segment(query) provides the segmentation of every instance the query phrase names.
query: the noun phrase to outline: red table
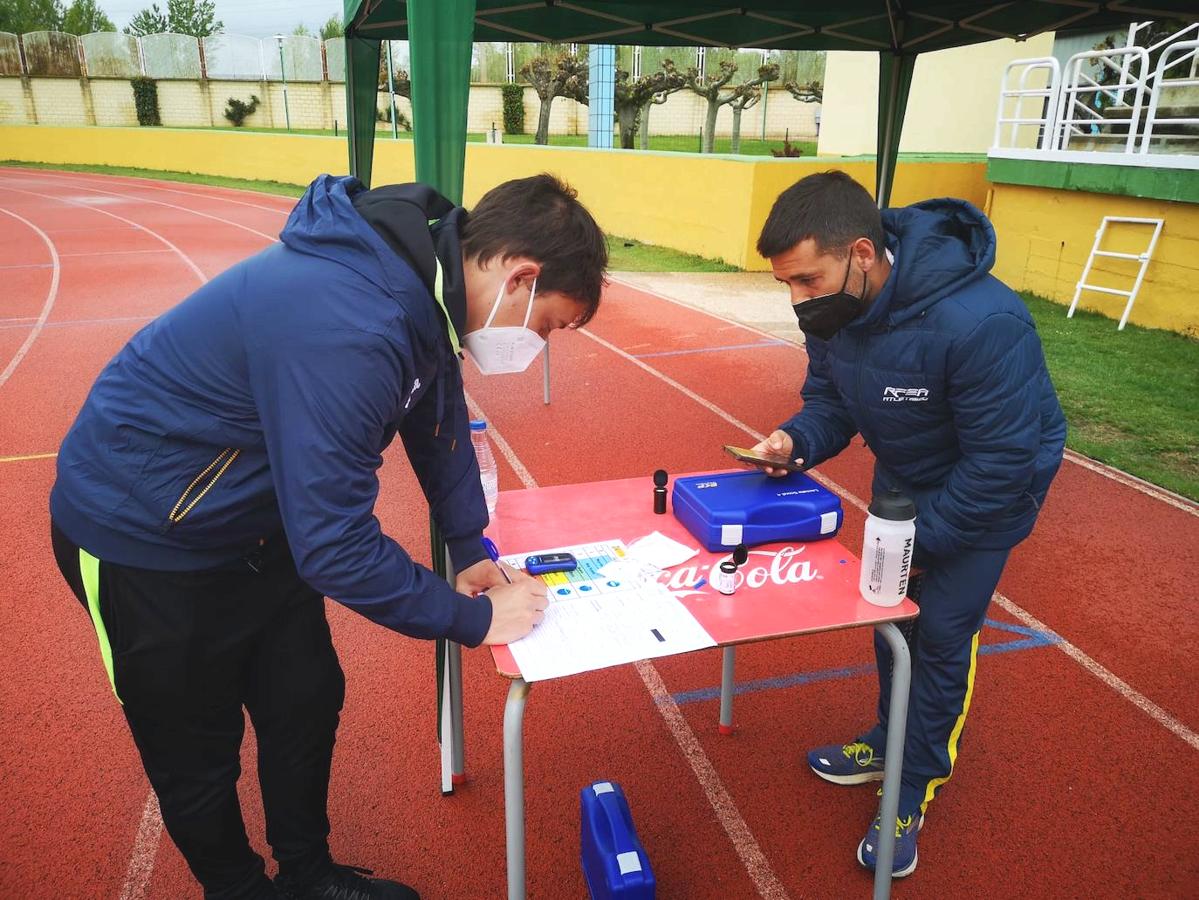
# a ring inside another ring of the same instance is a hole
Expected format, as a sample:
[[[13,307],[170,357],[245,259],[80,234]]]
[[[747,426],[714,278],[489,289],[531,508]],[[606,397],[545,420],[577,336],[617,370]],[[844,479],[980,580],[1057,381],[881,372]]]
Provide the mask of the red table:
[[[915,618],[919,609],[909,600],[887,609],[862,601],[858,590],[859,560],[834,539],[802,544],[774,544],[752,548],[748,562],[737,571],[738,589],[729,597],[716,592],[710,583],[696,589],[694,585],[730,554],[701,551],[698,556],[665,574],[663,580],[723,650],[721,731],[730,733],[734,650],[736,644],[846,628],[876,626],[890,646],[895,660],[881,814],[883,823],[896,819],[911,663],[906,642],[893,623]],[[652,511],[652,478],[642,478],[501,492],[496,519],[487,533],[505,556],[617,538],[628,544],[655,530],[695,548],[700,545],[671,514],[655,515]],[[510,900],[525,897],[523,739],[523,713],[530,686],[521,678],[519,668],[507,646],[491,647],[499,674],[512,679],[504,717],[505,787],[507,830],[508,894]],[[875,897],[888,897],[895,829],[880,828],[879,864],[875,880]],[[449,734],[456,759],[460,759],[461,733]],[[448,679],[444,695],[455,706]]]

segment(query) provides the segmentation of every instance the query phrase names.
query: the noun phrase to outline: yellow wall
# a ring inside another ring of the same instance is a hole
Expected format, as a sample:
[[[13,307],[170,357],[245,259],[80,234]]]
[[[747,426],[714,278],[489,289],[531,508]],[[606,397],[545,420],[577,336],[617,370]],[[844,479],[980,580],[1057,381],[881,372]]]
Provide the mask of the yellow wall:
[[[996,183],[989,211],[999,237],[995,274],[1015,289],[1031,291],[1069,305],[1104,216],[1162,218],[1165,225],[1128,321],[1149,327],[1164,328],[1199,336],[1199,305],[1195,301],[1195,286],[1199,281],[1199,205],[1186,203]],[[1102,249],[1139,254],[1147,248],[1152,226],[1118,224],[1109,226]],[[1115,288],[1131,289],[1139,263],[1109,259],[1099,259],[1087,282]],[[1127,301],[1121,297],[1084,291],[1079,306],[1096,310],[1118,320]]]
[[[468,144],[466,159],[465,201],[469,206],[491,187],[509,179],[546,171],[559,175],[573,185],[605,231],[725,261],[746,269],[767,270],[767,265],[753,250],[757,235],[777,195],[804,175],[834,167],[845,168],[873,192],[874,163],[694,155],[633,151],[618,152],[538,146]],[[0,126],[0,158],[53,163],[103,164],[305,184],[321,172],[346,172],[347,155],[345,139],[224,131],[121,128],[60,128],[37,126]],[[894,196],[896,204],[945,195],[959,196],[981,205],[985,196],[985,165],[980,162],[910,162],[899,165]],[[376,142],[374,181],[380,183],[409,181],[415,176],[411,142],[382,139]]]
[[[1001,40],[919,55],[917,60],[900,145],[900,152],[986,152],[993,140],[1000,85],[1005,66],[1014,59],[1050,56],[1053,44],[1052,32],[1021,42]],[[878,55],[872,52],[834,51],[827,54],[819,149],[821,155],[854,155],[875,153],[878,106]]]

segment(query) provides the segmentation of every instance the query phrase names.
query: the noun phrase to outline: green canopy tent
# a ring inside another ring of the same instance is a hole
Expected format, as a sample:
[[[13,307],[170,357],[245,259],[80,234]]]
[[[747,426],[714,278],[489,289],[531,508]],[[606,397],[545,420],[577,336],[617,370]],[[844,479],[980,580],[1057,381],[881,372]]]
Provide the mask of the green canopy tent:
[[[436,187],[452,200],[461,202],[471,41],[517,41],[668,46],[748,47],[778,49],[871,51],[880,54],[876,192],[880,207],[888,204],[915,58],[920,53],[1002,38],[1022,39],[1063,28],[1116,29],[1147,19],[1196,17],[1195,0],[1025,0],[1021,2],[964,2],[960,0],[752,0],[740,4],[670,0],[636,3],[617,0],[344,0],[347,52],[347,100],[351,171],[368,184],[371,174],[380,40],[407,39],[410,45],[417,178]]]

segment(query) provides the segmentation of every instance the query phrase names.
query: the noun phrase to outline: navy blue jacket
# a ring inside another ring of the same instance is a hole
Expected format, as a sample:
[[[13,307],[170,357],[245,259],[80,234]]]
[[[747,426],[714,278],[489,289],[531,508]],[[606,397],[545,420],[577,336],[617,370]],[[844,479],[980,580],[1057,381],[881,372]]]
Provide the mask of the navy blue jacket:
[[[141,330],[103,370],[61,447],[51,502],[52,518],[68,537],[102,561],[157,570],[198,570],[238,560],[264,537],[284,530],[301,576],[310,586],[386,627],[417,637],[447,637],[477,646],[490,626],[491,601],[459,594],[384,534],[374,513],[382,453],[399,434],[459,571],[485,556],[479,542],[487,517],[457,360],[450,345],[445,317],[422,277],[355,209],[352,199],[363,188],[355,179],[320,176],[289,216],[279,243],[232,267]],[[443,259],[449,281],[461,282],[461,257]],[[432,255],[427,218],[419,208],[420,234]]]
[[[865,312],[826,342],[807,336],[809,363],[801,411],[781,427],[795,440],[795,455],[813,466],[841,451],[858,432],[876,456],[874,491],[894,487],[913,497],[918,508],[916,545],[935,556],[952,555],[970,548],[1009,549],[1029,534],[1062,457],[1067,428],[1031,317],[1018,296],[990,274],[995,252],[995,231],[982,213],[964,200],[941,199],[883,212],[883,223],[894,264],[885,286]]]

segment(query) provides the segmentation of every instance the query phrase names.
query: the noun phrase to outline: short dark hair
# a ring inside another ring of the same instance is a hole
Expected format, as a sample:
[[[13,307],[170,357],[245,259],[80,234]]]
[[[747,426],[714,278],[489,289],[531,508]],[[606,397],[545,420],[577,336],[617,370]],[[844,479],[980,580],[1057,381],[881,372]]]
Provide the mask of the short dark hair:
[[[858,238],[867,237],[872,241],[876,254],[882,254],[886,246],[879,209],[868,191],[844,172],[832,170],[807,176],[783,192],[775,201],[757,241],[757,251],[765,258],[771,258],[787,251],[806,239],[813,239],[820,253],[832,253],[843,257],[849,245]]]
[[[604,285],[608,254],[605,236],[589,212],[578,200],[576,191],[553,175],[543,174],[507,181],[488,191],[468,214],[460,230],[464,255],[485,264],[494,257],[525,256],[542,264],[537,286],[541,290],[557,292],[584,303],[587,308],[575,324],[584,325],[596,314]]]

